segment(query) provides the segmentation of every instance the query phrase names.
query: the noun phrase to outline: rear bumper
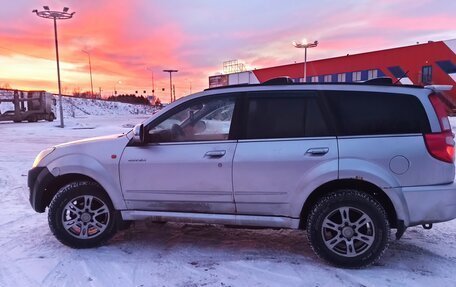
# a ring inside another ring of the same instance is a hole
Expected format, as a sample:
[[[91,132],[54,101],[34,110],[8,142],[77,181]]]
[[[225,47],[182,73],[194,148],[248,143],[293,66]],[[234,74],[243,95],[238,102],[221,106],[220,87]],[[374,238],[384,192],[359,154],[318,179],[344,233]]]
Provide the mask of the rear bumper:
[[[450,184],[429,186],[409,187],[404,187],[402,190],[408,209],[409,215],[409,222],[406,226],[410,226],[448,221],[456,218],[456,186],[455,182]]]

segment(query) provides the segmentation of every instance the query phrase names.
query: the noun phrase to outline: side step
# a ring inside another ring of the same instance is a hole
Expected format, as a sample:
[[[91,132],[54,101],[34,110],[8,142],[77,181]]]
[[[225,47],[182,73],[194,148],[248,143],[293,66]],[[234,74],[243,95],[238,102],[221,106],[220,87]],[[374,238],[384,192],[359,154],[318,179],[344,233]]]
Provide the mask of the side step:
[[[250,226],[260,227],[283,228],[298,229],[300,220],[295,218],[272,216],[240,215],[220,214],[190,213],[174,212],[152,211],[128,210],[123,210],[121,213],[123,220],[139,220],[150,219],[154,221],[169,222],[196,223],[229,225]]]

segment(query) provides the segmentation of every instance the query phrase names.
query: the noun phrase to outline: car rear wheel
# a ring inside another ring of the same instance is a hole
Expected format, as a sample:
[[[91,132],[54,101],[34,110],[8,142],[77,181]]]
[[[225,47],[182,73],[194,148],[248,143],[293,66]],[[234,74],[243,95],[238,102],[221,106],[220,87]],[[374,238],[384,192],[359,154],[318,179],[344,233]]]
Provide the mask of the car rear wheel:
[[[51,231],[59,241],[68,246],[75,248],[89,248],[99,246],[111,238],[116,233],[115,215],[115,211],[109,198],[98,184],[88,181],[79,181],[68,184],[59,190],[51,202],[49,207],[48,220]]]
[[[324,260],[336,266],[352,268],[358,268],[367,266],[376,262],[382,255],[387,248],[390,230],[385,210],[373,197],[365,193],[354,190],[342,190],[329,194],[321,199],[315,204],[307,221],[307,233],[310,244],[317,255]]]

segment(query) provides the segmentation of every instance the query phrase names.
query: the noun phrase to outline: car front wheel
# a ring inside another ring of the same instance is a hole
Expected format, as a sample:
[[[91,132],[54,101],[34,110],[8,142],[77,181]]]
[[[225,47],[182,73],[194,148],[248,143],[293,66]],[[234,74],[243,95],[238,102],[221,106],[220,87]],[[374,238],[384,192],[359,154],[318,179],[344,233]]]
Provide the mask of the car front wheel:
[[[382,255],[387,248],[390,230],[385,210],[373,197],[365,193],[354,190],[342,190],[328,194],[320,199],[314,206],[307,220],[307,233],[310,244],[317,255],[324,260],[336,266],[351,268],[358,268],[367,266],[376,262]]]
[[[51,231],[59,241],[68,246],[75,248],[89,248],[99,246],[111,238],[114,234],[116,230],[114,209],[110,200],[99,185],[93,182],[87,181],[79,181],[68,184],[58,191],[49,206],[48,220]]]

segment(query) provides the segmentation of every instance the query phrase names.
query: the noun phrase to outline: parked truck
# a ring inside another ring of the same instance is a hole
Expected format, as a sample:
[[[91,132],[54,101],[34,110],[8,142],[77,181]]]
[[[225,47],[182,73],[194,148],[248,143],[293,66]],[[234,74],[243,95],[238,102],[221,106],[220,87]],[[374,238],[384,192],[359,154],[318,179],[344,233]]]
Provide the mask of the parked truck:
[[[23,122],[21,121],[35,122],[42,120],[53,121],[56,117],[54,112],[54,108],[56,104],[56,100],[52,94],[44,91],[27,91],[12,89],[0,89],[0,121],[6,121]]]

